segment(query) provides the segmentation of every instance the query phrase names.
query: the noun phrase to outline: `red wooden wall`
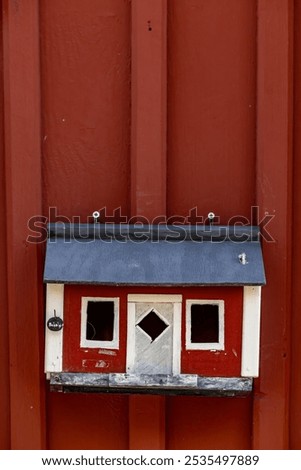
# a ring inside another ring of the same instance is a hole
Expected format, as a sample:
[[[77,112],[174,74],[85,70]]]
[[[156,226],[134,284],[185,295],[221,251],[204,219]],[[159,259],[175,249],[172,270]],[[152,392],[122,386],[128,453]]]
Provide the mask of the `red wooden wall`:
[[[300,258],[298,246],[301,204],[300,124],[301,120],[301,69],[299,57],[301,50],[301,0],[111,0],[1,0],[0,77],[1,101],[0,130],[3,137],[0,148],[0,448],[7,449],[139,449],[155,448],[178,449],[301,449],[301,383]],[[254,394],[246,399],[219,399],[192,397],[149,397],[109,395],[68,395],[49,393],[43,372],[44,291],[42,281],[44,245],[27,244],[27,221],[34,215],[48,216],[50,207],[56,208],[56,214],[67,217],[79,216],[83,220],[95,210],[105,207],[109,216],[118,207],[126,217],[186,217],[193,208],[204,217],[212,209],[225,224],[233,215],[250,219],[252,206],[259,206],[259,222],[267,213],[274,216],[268,227],[275,241],[263,243],[268,285],[263,289],[261,376],[256,382]]]
[[[229,377],[241,377],[242,323],[243,299],[243,287],[186,287],[182,289],[175,287],[148,287],[146,292],[146,287],[102,286],[90,286],[64,285],[64,328],[63,351],[63,371],[78,372],[100,372],[100,367],[103,367],[102,372],[106,373],[113,372],[126,372],[126,357],[128,313],[128,294],[157,294],[176,295],[180,293],[183,297],[182,304],[181,358],[180,365],[181,374],[193,374],[197,373],[204,376]],[[119,323],[119,348],[111,355],[106,354],[99,348],[89,348],[81,347],[79,340],[81,336],[81,305],[83,297],[115,298],[119,299],[120,318]],[[186,323],[187,313],[186,302],[193,299],[224,300],[227,320],[225,326],[225,347],[223,351],[197,350],[187,350],[186,345]]]

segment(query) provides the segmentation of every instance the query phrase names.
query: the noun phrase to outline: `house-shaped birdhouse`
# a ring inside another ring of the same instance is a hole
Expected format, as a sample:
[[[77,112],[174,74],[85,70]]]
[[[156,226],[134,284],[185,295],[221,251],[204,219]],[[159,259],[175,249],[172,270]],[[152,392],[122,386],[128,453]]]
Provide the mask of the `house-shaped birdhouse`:
[[[261,286],[266,283],[258,227],[196,226],[156,226],[105,224],[49,224],[44,280],[47,285],[45,371],[53,390],[103,392],[168,393],[212,395],[236,395],[249,393],[252,389],[253,377],[258,377]]]

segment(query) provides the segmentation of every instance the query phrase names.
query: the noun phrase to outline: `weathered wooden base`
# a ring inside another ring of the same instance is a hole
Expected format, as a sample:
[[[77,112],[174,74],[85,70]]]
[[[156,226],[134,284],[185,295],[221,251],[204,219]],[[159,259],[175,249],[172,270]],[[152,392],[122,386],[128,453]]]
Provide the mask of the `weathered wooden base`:
[[[50,373],[50,386],[52,391],[67,392],[90,393],[119,393],[150,394],[183,395],[218,396],[224,397],[243,396],[247,395],[252,392],[253,378],[229,377],[203,377],[203,376],[183,374],[175,376],[171,375],[137,375],[117,373],[105,374],[83,373]]]

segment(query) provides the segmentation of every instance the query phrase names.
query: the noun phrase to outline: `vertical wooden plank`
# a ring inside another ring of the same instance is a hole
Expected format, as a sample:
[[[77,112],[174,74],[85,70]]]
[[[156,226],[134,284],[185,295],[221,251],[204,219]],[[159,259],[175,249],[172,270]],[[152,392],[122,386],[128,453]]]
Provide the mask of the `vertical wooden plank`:
[[[151,220],[156,216],[165,215],[166,211],[166,111],[167,104],[166,77],[166,45],[167,39],[166,34],[167,0],[133,0],[132,5],[132,126],[131,204],[131,216],[137,216],[141,215]]]
[[[293,0],[258,0],[258,36],[257,113],[257,204],[263,217],[266,213],[276,215],[269,225],[269,231],[275,239],[275,243],[264,243],[264,252],[267,280],[267,287],[263,289],[262,310],[261,365],[260,378],[257,383],[254,404],[253,446],[257,449],[286,449],[288,444],[289,376],[290,325],[291,271],[291,242],[292,134],[292,60]]]
[[[40,130],[39,37],[39,0],[18,1],[3,0],[4,93],[5,155],[6,177],[6,217],[7,223],[8,299],[10,370],[11,449],[40,449],[44,447],[44,414],[43,391],[41,378],[43,373],[41,352],[42,340],[40,301],[41,287],[41,275],[39,263],[39,250],[37,245],[27,243],[27,222],[30,217],[41,213]]]
[[[5,230],[2,229],[0,235],[0,313],[0,322],[1,326],[0,333],[0,415],[0,449],[10,449],[10,400],[9,395],[10,391],[9,380],[9,354],[8,331],[8,314],[7,291],[7,274],[6,251],[6,235]],[[6,222],[5,199],[5,190],[4,167],[2,148],[0,151],[0,226],[4,229]]]
[[[221,217],[221,223],[228,223],[231,217],[250,217],[250,208],[255,202],[256,109],[256,46],[257,2],[253,0],[169,0],[168,11],[168,123],[167,198],[168,216],[180,215],[185,217],[192,208],[197,208],[198,216],[206,217],[211,210]],[[169,397],[167,418],[168,448],[178,449],[235,448],[251,448],[252,409],[251,405],[252,397],[245,399],[206,399],[195,397]],[[216,422],[222,412],[224,418]]]
[[[221,217],[221,223],[227,223],[231,217],[243,216],[250,218],[250,208],[255,202],[255,185],[256,80],[256,0],[169,0],[168,21],[168,154],[167,177],[168,185],[167,198],[168,216],[180,215],[187,216],[192,208],[197,207],[198,215],[206,217],[210,210]]]
[[[50,206],[57,209],[57,215],[69,217],[81,217],[83,222],[96,210],[106,207],[108,216],[120,207],[123,214],[128,216],[130,212],[130,190],[129,185],[130,157],[130,0],[90,0],[86,2],[79,0],[66,1],[58,0],[40,0],[41,34],[41,79],[43,110],[43,197],[46,216]],[[55,213],[50,217],[54,220]]]
[[[126,449],[128,441],[128,400],[126,395],[112,394],[67,394],[50,392],[47,410],[48,414],[48,429],[49,433],[48,442],[49,449],[58,450],[77,450],[81,449],[88,450],[102,449],[109,450],[122,450]]]
[[[3,111],[0,114],[0,133],[1,137],[0,148],[0,225],[2,228],[0,232],[0,321],[1,328],[0,331],[0,417],[0,449],[10,449],[10,414],[9,391],[9,358],[8,331],[7,277],[6,248],[6,233],[4,228],[6,225],[5,190],[5,180],[4,149],[4,134]],[[1,104],[3,107],[3,56],[2,27],[2,9],[0,15],[1,34],[0,37],[0,88]]]
[[[301,305],[300,287],[301,277],[301,254],[297,247],[297,242],[301,233],[301,63],[299,59],[301,51],[301,31],[300,27],[301,15],[301,0],[295,0],[294,25],[294,40],[294,101],[294,136],[293,189],[293,216],[294,238],[292,265],[292,296],[293,306],[292,310],[291,367],[290,428],[290,449],[301,449],[301,372],[301,317],[300,313]]]
[[[83,222],[95,210],[106,207],[108,217],[119,207],[123,215],[130,215],[130,101],[131,97],[130,76],[130,37],[131,9],[130,0],[71,0],[40,0],[41,76],[42,104],[43,203],[46,216],[50,207],[54,207],[51,218],[55,221],[55,208],[57,214],[77,221],[79,216]],[[125,449],[128,444],[128,396],[112,394],[87,396],[80,394],[59,394],[50,392],[47,396],[47,436],[49,449]],[[72,347],[78,345],[78,336],[68,349],[72,355]],[[66,303],[69,298],[66,290]]]
[[[167,0],[132,0],[132,119],[131,152],[131,216],[144,216],[151,222],[155,217],[165,215],[166,211],[166,44],[167,40],[166,34]],[[158,396],[142,396],[137,395],[129,397],[129,449],[165,449],[165,398]]]
[[[129,400],[129,449],[134,450],[140,450],[165,449],[165,398],[162,396],[148,396],[132,395]]]
[[[244,450],[250,448],[250,441],[251,427],[250,420],[245,418],[251,413],[252,403],[249,398],[239,399],[230,398],[188,397],[180,396],[178,397],[169,397],[167,404],[167,421],[168,425],[167,442],[166,448],[172,450],[181,450],[220,449],[240,449]]]

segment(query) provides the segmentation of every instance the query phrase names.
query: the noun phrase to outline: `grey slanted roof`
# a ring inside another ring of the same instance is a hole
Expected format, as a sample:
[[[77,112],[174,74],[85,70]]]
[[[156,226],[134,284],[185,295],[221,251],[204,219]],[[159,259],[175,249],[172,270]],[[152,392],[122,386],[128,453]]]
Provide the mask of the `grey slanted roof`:
[[[194,226],[143,226],[103,224],[68,224],[58,223],[49,225],[44,277],[44,282],[49,283],[119,285],[164,286],[232,285],[262,285],[266,283],[258,227]],[[246,264],[240,261],[241,254],[245,254]]]

